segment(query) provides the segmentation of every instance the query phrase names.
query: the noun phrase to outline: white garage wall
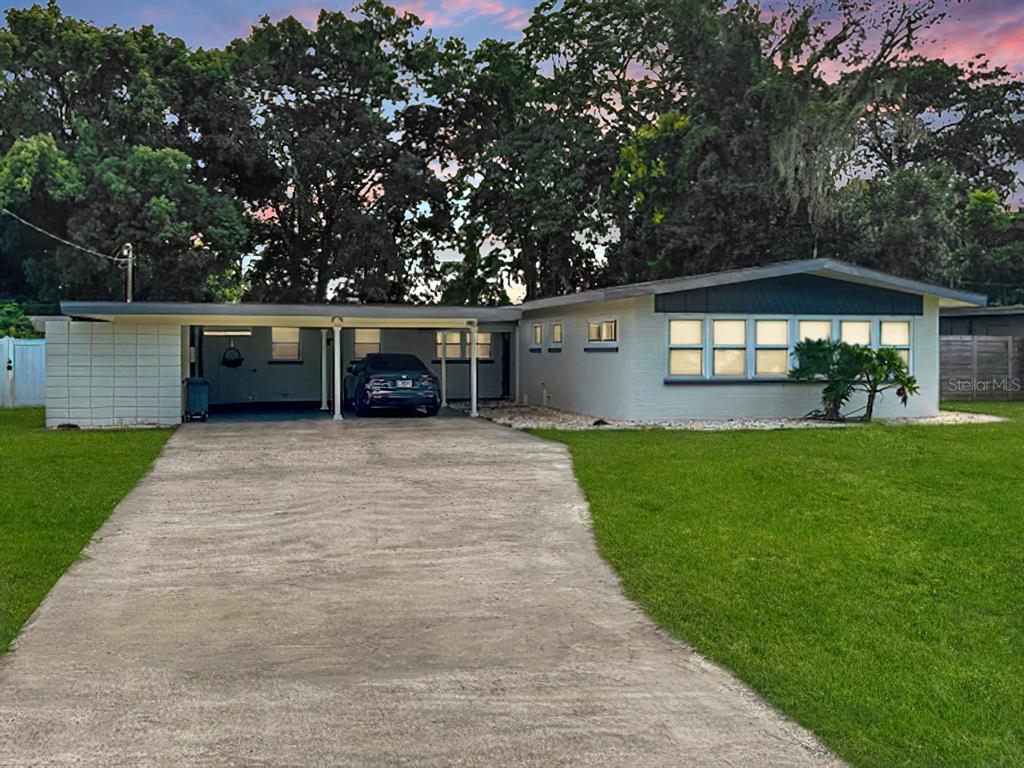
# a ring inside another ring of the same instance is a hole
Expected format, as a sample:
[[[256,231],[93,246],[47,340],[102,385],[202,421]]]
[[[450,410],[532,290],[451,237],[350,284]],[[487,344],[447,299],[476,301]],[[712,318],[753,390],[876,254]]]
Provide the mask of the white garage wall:
[[[47,357],[46,424],[49,428],[70,423],[83,428],[152,425],[170,426],[181,422],[181,326],[69,321],[59,320],[46,323]]]

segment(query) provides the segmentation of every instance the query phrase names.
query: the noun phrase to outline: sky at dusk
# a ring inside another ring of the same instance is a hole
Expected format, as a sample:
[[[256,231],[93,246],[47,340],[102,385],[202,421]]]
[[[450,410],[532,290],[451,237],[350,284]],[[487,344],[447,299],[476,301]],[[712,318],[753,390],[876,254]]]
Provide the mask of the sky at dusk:
[[[301,0],[63,0],[59,5],[69,15],[90,20],[100,26],[116,24],[124,28],[152,24],[159,30],[183,39],[192,46],[221,47],[232,39],[246,35],[251,25],[265,14],[275,21],[291,15],[310,26],[314,25],[321,6],[331,10],[348,10],[352,3],[347,0],[324,0],[320,3]],[[993,63],[1004,65],[1017,72],[1024,72],[1024,0],[969,0],[949,3],[947,19],[930,33],[919,49],[922,53],[955,61],[965,61],[980,52],[985,52]],[[535,3],[521,0],[394,0],[391,4],[399,9],[415,13],[440,36],[460,36],[472,45],[487,37],[516,39],[527,21]],[[0,0],[0,8],[23,7],[32,3]]]

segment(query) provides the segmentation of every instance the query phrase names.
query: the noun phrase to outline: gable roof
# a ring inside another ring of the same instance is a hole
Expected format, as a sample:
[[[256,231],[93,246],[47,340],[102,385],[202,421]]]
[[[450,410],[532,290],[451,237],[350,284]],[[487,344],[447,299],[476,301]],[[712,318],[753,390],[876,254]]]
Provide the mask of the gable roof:
[[[657,295],[800,274],[809,274],[884,288],[917,295],[937,296],[944,307],[985,306],[988,298],[982,294],[962,291],[895,276],[832,259],[812,259],[781,262],[766,266],[745,268],[686,277],[638,283],[584,291],[578,293],[529,301],[518,306],[525,311],[595,302],[606,302],[648,295]]]

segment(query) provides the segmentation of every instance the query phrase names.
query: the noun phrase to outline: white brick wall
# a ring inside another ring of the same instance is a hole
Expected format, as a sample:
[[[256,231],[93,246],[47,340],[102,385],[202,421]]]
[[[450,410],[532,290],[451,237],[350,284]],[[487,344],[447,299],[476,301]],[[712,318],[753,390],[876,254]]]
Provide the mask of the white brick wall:
[[[47,360],[46,424],[49,428],[70,423],[84,428],[147,425],[174,425],[181,422],[181,330],[179,326],[165,326],[59,320],[46,322]]]

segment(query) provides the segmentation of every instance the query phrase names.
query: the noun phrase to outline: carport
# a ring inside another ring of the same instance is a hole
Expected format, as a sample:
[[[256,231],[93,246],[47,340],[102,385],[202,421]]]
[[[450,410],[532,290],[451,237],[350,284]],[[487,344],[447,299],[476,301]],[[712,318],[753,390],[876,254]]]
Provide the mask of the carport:
[[[101,388],[99,405],[92,396],[96,384],[89,389],[89,402],[73,404],[76,411],[99,408],[105,418],[110,405],[111,425],[139,422],[139,403],[161,390],[162,424],[170,418],[169,394],[172,383],[180,394],[182,379],[198,375],[211,379],[211,401],[259,405],[300,402],[330,413],[334,419],[344,419],[342,387],[347,364],[371,351],[416,353],[441,379],[442,405],[447,405],[456,389],[458,398],[468,400],[471,415],[477,414],[481,391],[481,368],[485,368],[485,397],[512,397],[517,309],[510,308],[391,305],[306,305],[88,302],[64,302],[61,309],[70,317],[76,361],[92,379],[110,380],[110,404]],[[136,422],[125,420],[135,404]],[[88,426],[105,426],[93,415]],[[149,347],[150,333],[158,339],[156,347]]]

